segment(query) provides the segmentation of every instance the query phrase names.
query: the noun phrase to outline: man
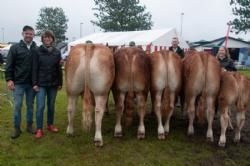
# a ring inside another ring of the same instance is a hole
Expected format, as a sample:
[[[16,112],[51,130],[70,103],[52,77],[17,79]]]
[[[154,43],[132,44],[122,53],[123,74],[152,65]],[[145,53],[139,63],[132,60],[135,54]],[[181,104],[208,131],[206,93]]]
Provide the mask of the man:
[[[169,47],[169,50],[174,52],[178,54],[181,58],[184,58],[184,53],[183,49],[182,49],[177,45],[179,45],[179,41],[177,37],[173,37],[172,40],[172,45],[173,46]],[[181,101],[180,97],[178,97],[176,102],[176,106],[179,107],[181,106]]]
[[[169,50],[174,52],[177,53],[182,59],[184,56],[184,51],[178,46],[179,42],[177,37],[173,37],[172,41],[172,45],[173,46],[169,47]]]
[[[32,54],[36,48],[36,44],[33,40],[34,36],[34,29],[30,26],[25,25],[22,33],[23,39],[19,43],[12,46],[9,51],[7,58],[6,70],[5,74],[7,85],[9,90],[13,91],[14,103],[14,131],[11,136],[12,139],[18,138],[21,133],[20,125],[21,127],[21,112],[24,94],[26,98],[26,106],[27,110],[26,115],[27,126],[26,131],[34,135],[34,131],[32,127],[33,119],[33,107],[34,93],[32,89]]]

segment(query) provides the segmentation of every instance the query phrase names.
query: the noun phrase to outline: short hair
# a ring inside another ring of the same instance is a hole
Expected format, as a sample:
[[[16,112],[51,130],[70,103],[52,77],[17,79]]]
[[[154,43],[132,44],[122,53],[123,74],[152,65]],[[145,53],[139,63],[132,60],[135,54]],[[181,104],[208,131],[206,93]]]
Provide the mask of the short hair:
[[[130,41],[129,44],[130,47],[132,47],[136,45],[134,41]]]
[[[23,28],[23,32],[29,30],[34,31],[34,30],[31,26],[27,25],[26,24]]]
[[[178,38],[179,37],[173,37],[172,40],[176,40],[179,41]]]
[[[44,38],[46,37],[50,37],[54,40],[52,41],[55,42],[55,36],[53,32],[49,30],[47,30],[43,32],[41,36],[41,40],[42,42]]]
[[[90,40],[85,41],[86,44],[92,44],[94,43]]]

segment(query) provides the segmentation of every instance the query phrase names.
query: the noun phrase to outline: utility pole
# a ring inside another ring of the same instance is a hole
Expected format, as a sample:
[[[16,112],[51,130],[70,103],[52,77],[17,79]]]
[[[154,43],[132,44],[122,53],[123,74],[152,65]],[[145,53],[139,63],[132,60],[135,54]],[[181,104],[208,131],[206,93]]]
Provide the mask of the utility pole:
[[[2,41],[4,44],[4,27],[1,28],[2,32]]]
[[[182,32],[183,20],[184,12],[182,12],[181,15],[181,20],[180,31],[180,35],[182,38]]]
[[[83,22],[81,22],[80,25],[80,39],[82,36],[82,28]]]
[[[225,45],[226,49],[228,46],[228,41],[230,30],[230,26],[231,28],[232,22],[230,20],[227,24],[228,27],[225,41]]]

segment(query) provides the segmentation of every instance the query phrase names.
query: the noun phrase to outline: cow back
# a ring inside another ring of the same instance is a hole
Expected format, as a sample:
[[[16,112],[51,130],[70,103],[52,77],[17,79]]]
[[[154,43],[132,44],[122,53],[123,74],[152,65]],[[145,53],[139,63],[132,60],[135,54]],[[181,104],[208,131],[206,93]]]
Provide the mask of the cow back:
[[[116,88],[120,90],[125,92],[130,91],[143,91],[149,88],[149,81],[150,77],[149,68],[149,60],[144,51],[140,49],[135,47],[130,47],[132,48],[122,48],[117,51],[114,55],[115,63],[115,69],[116,75],[114,83]]]

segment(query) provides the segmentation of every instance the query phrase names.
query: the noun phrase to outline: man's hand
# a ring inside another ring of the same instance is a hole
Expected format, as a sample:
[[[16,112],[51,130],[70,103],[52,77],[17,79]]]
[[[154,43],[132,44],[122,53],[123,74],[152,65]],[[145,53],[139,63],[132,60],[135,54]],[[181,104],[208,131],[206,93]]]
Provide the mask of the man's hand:
[[[33,85],[33,90],[36,92],[40,91],[39,90],[39,88],[36,84],[34,87]]]
[[[10,90],[14,90],[15,89],[14,82],[11,80],[10,79],[7,83],[8,89]]]

